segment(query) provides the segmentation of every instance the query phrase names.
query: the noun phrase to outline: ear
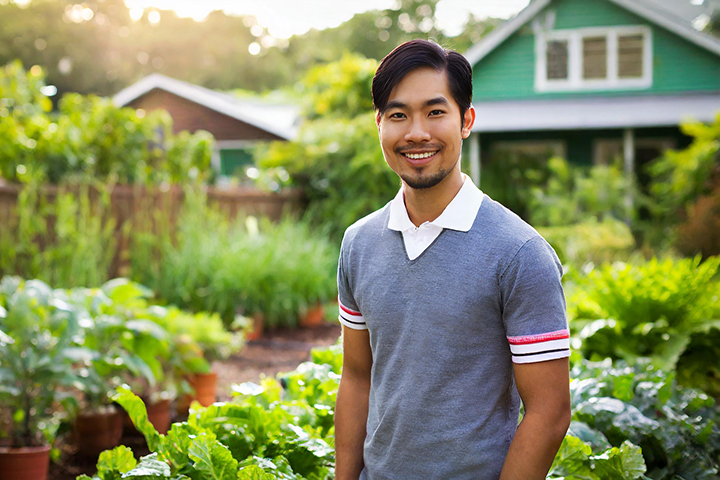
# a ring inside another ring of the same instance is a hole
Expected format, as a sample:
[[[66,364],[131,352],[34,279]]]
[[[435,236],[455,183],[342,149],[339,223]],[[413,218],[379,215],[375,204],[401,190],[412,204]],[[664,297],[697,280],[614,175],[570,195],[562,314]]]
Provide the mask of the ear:
[[[376,124],[379,130],[381,123],[382,119],[382,115],[380,111],[379,110],[376,114],[375,118]]]
[[[476,116],[475,108],[471,105],[464,113],[464,124],[462,130],[462,138],[467,139],[472,131],[472,129]]]

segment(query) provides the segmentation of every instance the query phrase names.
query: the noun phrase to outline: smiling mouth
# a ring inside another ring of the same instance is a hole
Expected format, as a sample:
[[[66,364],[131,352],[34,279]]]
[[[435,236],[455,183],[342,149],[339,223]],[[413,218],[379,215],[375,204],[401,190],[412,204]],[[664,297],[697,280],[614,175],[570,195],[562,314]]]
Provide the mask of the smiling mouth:
[[[412,153],[408,152],[401,152],[401,154],[410,165],[414,167],[420,167],[432,161],[437,154],[438,154],[439,150],[432,150],[434,151],[416,152]]]
[[[433,151],[418,153],[402,153],[404,156],[412,160],[420,160],[428,158],[433,156],[439,151],[435,150],[437,151]]]

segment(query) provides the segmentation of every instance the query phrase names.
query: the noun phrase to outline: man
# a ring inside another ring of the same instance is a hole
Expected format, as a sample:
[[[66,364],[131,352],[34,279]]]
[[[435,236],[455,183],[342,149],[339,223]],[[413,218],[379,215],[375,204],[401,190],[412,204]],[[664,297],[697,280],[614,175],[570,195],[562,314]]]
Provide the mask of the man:
[[[568,362],[569,342],[559,260],[550,246],[526,223],[478,190],[460,170],[461,141],[469,136],[476,115],[472,105],[472,68],[462,56],[426,41],[415,40],[399,46],[382,61],[373,80],[372,91],[381,146],[387,164],[402,180],[402,189],[388,205],[349,227],[343,240],[338,271],[340,320],[343,325],[344,365],[336,405],[336,480],[364,479],[525,480],[544,479],[569,425],[570,411]],[[524,417],[518,426],[520,398],[526,407]]]

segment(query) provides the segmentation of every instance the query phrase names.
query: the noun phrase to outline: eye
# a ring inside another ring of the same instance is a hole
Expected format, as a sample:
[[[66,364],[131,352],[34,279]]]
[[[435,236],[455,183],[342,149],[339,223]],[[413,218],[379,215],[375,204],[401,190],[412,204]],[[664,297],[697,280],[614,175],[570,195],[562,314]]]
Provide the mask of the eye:
[[[399,112],[396,112],[389,115],[389,118],[394,119],[398,119],[405,118],[405,116],[403,113]]]
[[[437,110],[432,110],[429,115],[432,116],[441,115],[445,113],[443,110],[441,110],[435,109]]]

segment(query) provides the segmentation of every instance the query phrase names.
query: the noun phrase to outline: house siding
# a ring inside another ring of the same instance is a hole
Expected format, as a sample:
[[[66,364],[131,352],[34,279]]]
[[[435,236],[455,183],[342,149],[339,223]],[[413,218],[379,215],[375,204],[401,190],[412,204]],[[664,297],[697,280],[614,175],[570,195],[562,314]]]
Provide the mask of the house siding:
[[[282,138],[259,128],[220,113],[201,105],[160,89],[155,89],[133,101],[127,106],[148,111],[159,109],[166,109],[173,120],[173,129],[175,133],[186,130],[192,132],[199,130],[207,130],[218,140],[283,140]]]
[[[485,100],[551,98],[571,98],[580,96],[625,95],[653,95],[695,91],[720,91],[720,57],[676,35],[641,18],[606,0],[556,0],[541,13],[541,17],[550,10],[556,12],[555,29],[570,29],[588,27],[636,25],[649,25],[652,31],[653,53],[653,83],[651,88],[641,89],[539,93],[535,91],[535,38],[530,22],[519,30],[474,66],[474,100]]]

